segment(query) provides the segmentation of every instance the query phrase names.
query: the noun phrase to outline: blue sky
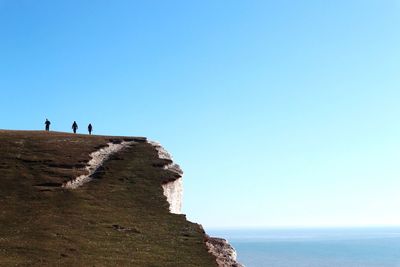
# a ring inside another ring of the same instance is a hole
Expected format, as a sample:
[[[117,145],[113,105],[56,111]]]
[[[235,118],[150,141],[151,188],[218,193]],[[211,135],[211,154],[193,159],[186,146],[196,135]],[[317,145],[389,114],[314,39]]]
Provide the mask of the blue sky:
[[[50,118],[54,130],[69,131],[73,119],[83,128],[91,121],[97,134],[146,136],[162,143],[182,166],[185,172],[185,195],[184,210],[190,219],[208,227],[230,227],[400,225],[400,163],[400,125],[400,89],[400,1],[391,0],[283,1],[229,0],[175,1],[92,1],[0,0],[0,129],[42,129],[46,117]]]

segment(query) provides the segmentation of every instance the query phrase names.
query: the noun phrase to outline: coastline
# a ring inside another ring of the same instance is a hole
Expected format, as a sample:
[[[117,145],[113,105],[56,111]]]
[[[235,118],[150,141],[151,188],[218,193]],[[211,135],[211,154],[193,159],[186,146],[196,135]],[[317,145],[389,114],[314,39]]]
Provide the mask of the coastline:
[[[352,267],[356,266],[369,267],[392,267],[399,266],[400,262],[400,251],[397,250],[400,245],[400,226],[389,226],[385,227],[352,227],[284,228],[257,228],[215,229],[210,228],[207,232],[229,239],[232,244],[238,251],[238,260],[248,267],[257,266],[265,266],[288,267],[294,266],[303,267],[319,267],[323,266],[336,267]]]

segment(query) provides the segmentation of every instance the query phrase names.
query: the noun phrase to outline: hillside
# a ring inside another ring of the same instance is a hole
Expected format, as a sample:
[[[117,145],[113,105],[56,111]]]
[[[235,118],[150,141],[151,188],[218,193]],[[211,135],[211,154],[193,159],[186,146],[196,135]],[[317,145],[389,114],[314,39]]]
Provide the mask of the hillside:
[[[147,142],[146,138],[136,137],[114,137],[77,135],[62,133],[34,131],[0,131],[0,266],[7,266],[192,266],[217,266],[215,257],[210,254],[206,245],[207,238],[200,225],[187,221],[185,216],[170,213],[169,206],[161,185],[179,178],[179,172],[165,168],[172,160],[162,158],[154,145]],[[80,185],[75,189],[65,188],[67,182],[87,173],[85,168],[91,159],[90,154],[108,146],[108,143],[120,144],[129,141],[127,146],[111,156],[91,177],[91,181]]]

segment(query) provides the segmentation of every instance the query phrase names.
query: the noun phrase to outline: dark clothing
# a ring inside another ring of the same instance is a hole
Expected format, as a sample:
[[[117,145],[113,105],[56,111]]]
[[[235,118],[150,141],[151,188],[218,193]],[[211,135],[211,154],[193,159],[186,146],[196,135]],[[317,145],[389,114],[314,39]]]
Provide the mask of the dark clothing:
[[[76,122],[74,121],[73,125],[72,126],[73,131],[75,134],[78,128],[78,126]]]
[[[91,124],[90,125],[89,123],[88,128],[89,135],[93,134],[92,133],[93,128]]]
[[[51,122],[50,121],[46,119],[45,126],[46,131],[49,131],[50,130],[50,126]]]

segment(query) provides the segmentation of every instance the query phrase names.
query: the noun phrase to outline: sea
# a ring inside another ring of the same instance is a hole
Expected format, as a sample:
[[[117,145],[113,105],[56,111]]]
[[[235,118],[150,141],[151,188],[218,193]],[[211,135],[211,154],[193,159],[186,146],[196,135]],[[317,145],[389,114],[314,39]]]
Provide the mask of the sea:
[[[231,245],[235,248],[238,254],[238,261],[248,267],[369,267],[400,267],[400,227],[392,227],[388,228],[375,227],[373,228],[325,228],[273,229],[233,229],[227,230],[215,229],[211,229],[207,231],[209,235],[227,239]]]

